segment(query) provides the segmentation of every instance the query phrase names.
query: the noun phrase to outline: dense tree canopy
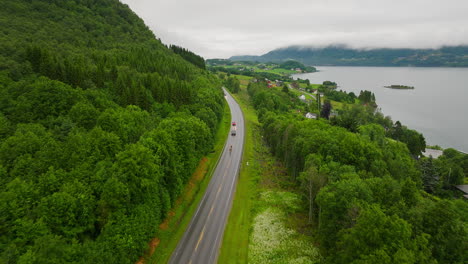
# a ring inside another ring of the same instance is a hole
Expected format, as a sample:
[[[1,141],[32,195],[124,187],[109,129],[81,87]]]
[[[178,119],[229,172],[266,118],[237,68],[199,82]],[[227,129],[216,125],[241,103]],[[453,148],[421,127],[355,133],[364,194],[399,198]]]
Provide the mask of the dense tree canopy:
[[[181,57],[198,67],[202,69],[206,69],[205,62],[205,60],[200,56],[184,48],[174,45],[170,45],[170,49],[181,56]]]
[[[415,159],[425,146],[422,135],[386,118],[372,106],[356,105],[345,107],[332,121],[307,119],[290,110],[299,108],[297,104],[291,97],[277,95],[280,90],[268,89],[263,83],[249,84],[248,90],[263,127],[263,136],[273,154],[285,164],[303,194],[309,213],[309,221],[315,223],[319,243],[328,263],[462,263],[466,260],[468,205],[464,200],[445,200],[434,197],[424,191],[446,194],[444,190],[463,180],[467,155],[448,149],[439,160]],[[364,93],[372,100],[372,94]]]
[[[208,73],[186,61],[196,57],[195,65],[203,59],[183,48],[166,48],[129,8],[116,0],[33,1],[2,1],[0,12],[0,208],[0,263],[134,263],[145,250],[148,242],[171,207],[200,160],[212,148],[214,137],[223,114],[224,102],[220,82]]]
[[[316,68],[311,66],[306,66],[300,62],[293,60],[287,60],[289,61],[282,62],[279,66],[280,68],[287,69],[300,69],[303,71],[311,72],[315,72],[316,70]]]
[[[240,81],[235,77],[228,77],[225,82],[225,85],[228,90],[233,93],[238,93],[240,89]]]

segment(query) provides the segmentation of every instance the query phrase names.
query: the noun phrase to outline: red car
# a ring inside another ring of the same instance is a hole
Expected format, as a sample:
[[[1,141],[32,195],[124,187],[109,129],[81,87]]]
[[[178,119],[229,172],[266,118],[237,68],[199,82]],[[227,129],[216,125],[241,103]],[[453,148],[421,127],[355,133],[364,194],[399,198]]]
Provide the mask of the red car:
[[[232,126],[236,126],[236,122],[232,122]]]

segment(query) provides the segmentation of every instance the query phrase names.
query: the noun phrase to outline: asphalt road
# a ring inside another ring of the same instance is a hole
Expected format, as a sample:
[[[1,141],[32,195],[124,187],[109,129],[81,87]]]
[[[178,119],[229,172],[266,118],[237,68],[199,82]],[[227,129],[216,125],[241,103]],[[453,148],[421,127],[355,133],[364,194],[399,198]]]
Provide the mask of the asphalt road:
[[[185,233],[171,257],[169,263],[180,264],[208,264],[217,262],[219,250],[228,216],[231,208],[239,171],[243,148],[244,140],[244,120],[242,112],[239,106],[229,93],[225,92],[227,101],[231,110],[232,122],[236,122],[236,135],[232,136],[230,131],[224,150],[205,193]],[[229,149],[232,144],[232,152],[230,153]]]

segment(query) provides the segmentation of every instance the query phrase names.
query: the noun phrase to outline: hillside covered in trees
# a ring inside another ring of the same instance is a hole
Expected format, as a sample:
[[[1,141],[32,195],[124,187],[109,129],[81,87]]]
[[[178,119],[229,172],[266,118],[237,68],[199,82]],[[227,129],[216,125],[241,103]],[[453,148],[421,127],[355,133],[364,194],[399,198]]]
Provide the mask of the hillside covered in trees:
[[[260,56],[233,56],[229,60],[236,61],[280,62],[290,60],[297,60],[307,65],[322,66],[407,66],[430,67],[468,67],[468,46],[443,47],[438,49],[393,49],[389,48],[371,49],[354,49],[341,45],[333,45],[327,47],[319,48],[299,46],[292,46],[276,49]]]
[[[134,13],[125,5],[116,0],[11,0],[1,1],[0,20],[0,263],[133,263],[141,256],[159,224],[172,206],[203,155],[211,151],[215,134],[224,109],[223,94],[217,79],[205,71],[201,58],[182,48],[164,46]]]
[[[376,101],[372,93],[363,91],[359,97],[360,103],[345,105],[338,111],[338,115],[330,118],[308,119],[301,114],[302,109],[309,107],[288,90],[267,88],[267,82],[250,82],[247,88],[250,99],[257,112],[262,129],[262,136],[274,156],[287,168],[295,188],[287,188],[301,195],[308,222],[301,225],[301,233],[310,233],[324,258],[323,263],[465,263],[467,259],[467,240],[468,203],[454,192],[453,185],[462,184],[468,173],[468,156],[448,148],[439,159],[418,158],[425,147],[424,136],[404,126],[398,121],[394,122],[366,102],[365,98]],[[317,259],[304,256],[301,263],[316,263]],[[270,256],[272,260],[277,256],[284,256],[283,251]],[[255,257],[262,255],[257,252],[248,252]],[[287,221],[294,221],[294,214]],[[265,244],[275,244],[268,240]],[[264,227],[268,232],[271,227]]]

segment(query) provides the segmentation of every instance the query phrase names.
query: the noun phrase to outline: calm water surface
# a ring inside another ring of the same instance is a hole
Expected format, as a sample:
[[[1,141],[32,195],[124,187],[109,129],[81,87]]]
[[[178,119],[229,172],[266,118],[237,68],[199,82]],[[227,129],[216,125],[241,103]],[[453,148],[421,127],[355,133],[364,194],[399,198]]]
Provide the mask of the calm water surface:
[[[452,147],[468,153],[468,68],[427,68],[405,67],[319,67],[319,72],[293,75],[295,78],[308,79],[313,83],[321,83],[328,80],[337,82],[340,89],[359,95],[359,90],[369,90],[374,92],[378,104],[384,114],[391,116],[393,121],[399,120],[403,124],[422,133],[426,139],[426,143],[430,145],[439,145],[444,148]],[[415,90],[401,90],[384,88],[383,86],[397,84],[415,86]]]

